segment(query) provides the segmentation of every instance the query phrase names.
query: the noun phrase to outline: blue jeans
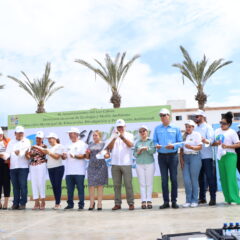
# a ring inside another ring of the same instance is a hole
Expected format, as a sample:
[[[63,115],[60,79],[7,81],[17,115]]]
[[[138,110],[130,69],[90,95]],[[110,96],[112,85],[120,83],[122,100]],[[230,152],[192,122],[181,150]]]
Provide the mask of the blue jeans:
[[[64,166],[60,166],[58,167],[50,168],[48,169],[50,181],[51,181],[52,186],[55,199],[55,204],[58,205],[59,205],[61,201],[62,187],[62,181],[64,173]]]
[[[18,205],[25,206],[27,202],[28,187],[27,189],[27,181],[29,170],[29,168],[18,168],[16,169],[11,169],[10,172],[10,176],[13,187],[13,197],[14,195],[13,204],[15,206],[20,206]]]
[[[158,157],[158,161],[160,169],[161,174],[162,184],[163,197],[164,203],[169,203],[169,198],[168,179],[168,172],[170,173],[171,187],[171,199],[172,203],[176,203],[177,201],[177,191],[178,187],[177,178],[178,158],[178,154],[177,153],[173,154],[160,154],[159,152]]]
[[[84,207],[84,180],[85,176],[83,175],[66,175],[66,182],[67,188],[68,200],[67,202],[69,207],[74,207],[74,203],[73,199],[74,197],[74,193],[75,185],[76,185],[78,192],[79,201],[78,206],[80,207]]]
[[[199,199],[202,200],[206,200],[206,186],[205,175],[209,186],[210,196],[212,200],[216,200],[216,188],[217,190],[216,183],[216,178],[214,166],[213,161],[213,159],[208,158],[206,159],[202,159],[202,165],[199,176],[199,188],[200,186]]]
[[[198,203],[198,187],[199,189],[198,183],[198,179],[200,171],[202,164],[200,155],[199,153],[197,154],[184,154],[183,158],[184,158],[183,176],[185,188],[186,198],[186,203]]]

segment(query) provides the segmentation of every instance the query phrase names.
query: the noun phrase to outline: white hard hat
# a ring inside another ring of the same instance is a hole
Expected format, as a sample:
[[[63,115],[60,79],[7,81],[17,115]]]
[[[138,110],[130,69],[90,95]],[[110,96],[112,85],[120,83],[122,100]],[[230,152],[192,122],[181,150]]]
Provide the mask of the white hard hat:
[[[0,128],[0,134],[3,134],[3,131],[1,127]]]
[[[43,131],[38,131],[36,134],[36,139],[37,137],[40,138],[44,138],[44,134]]]
[[[197,116],[197,115],[201,116],[206,117],[206,113],[202,110],[198,109],[193,115]]]
[[[58,139],[58,138],[57,134],[56,134],[52,132],[50,132],[46,138],[53,138]]]
[[[71,127],[69,131],[67,132],[70,133],[75,133],[80,134],[80,133],[79,129],[75,127]]]
[[[18,126],[15,128],[15,132],[18,133],[24,133],[24,127],[20,126]]]
[[[144,129],[148,131],[149,130],[147,126],[145,125],[143,125],[139,127],[139,131],[140,129]]]
[[[194,121],[192,120],[187,120],[185,123],[185,125],[189,125],[195,127],[196,125]]]
[[[170,111],[168,109],[164,108],[162,108],[159,113],[159,115],[162,114],[166,114],[170,115]]]
[[[116,124],[116,127],[122,126],[122,127],[126,126],[126,124],[124,120],[123,119],[119,119],[117,120],[115,126]]]

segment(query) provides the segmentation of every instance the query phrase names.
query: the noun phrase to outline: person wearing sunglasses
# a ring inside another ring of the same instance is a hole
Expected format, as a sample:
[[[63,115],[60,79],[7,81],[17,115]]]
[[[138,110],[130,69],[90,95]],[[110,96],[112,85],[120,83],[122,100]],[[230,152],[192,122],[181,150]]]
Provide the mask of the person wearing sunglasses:
[[[213,144],[214,146],[218,146],[217,156],[220,176],[221,183],[224,196],[226,202],[230,204],[233,202],[240,204],[240,199],[236,173],[237,173],[237,155],[235,149],[240,147],[240,142],[239,138],[237,134],[234,130],[230,128],[232,124],[233,115],[230,111],[225,114],[224,113],[220,122],[220,128],[216,129],[215,134],[215,141]]]
[[[165,209],[170,207],[169,203],[170,201],[169,197],[168,178],[169,177],[168,173],[170,172],[171,188],[171,196],[172,208],[176,209],[179,208],[177,201],[177,192],[178,186],[177,179],[178,157],[178,150],[180,146],[181,148],[182,142],[182,136],[181,132],[179,128],[172,125],[170,121],[170,113],[168,109],[162,108],[159,114],[162,123],[155,128],[154,132],[153,141],[155,145],[158,152],[158,161],[160,169],[161,174],[163,197],[164,203],[158,208]]]
[[[136,159],[136,169],[140,186],[142,205],[142,209],[147,209],[145,208],[151,209],[152,207],[152,199],[153,181],[155,169],[155,164],[153,155],[156,151],[156,149],[152,140],[148,137],[149,133],[148,127],[144,125],[139,128],[139,130],[140,140],[137,141],[134,148],[134,156]]]
[[[214,133],[213,129],[206,121],[206,115],[204,111],[203,110],[199,110],[194,114],[195,116],[194,122],[198,125],[195,127],[195,131],[200,133],[202,138],[202,144],[203,142],[202,148],[200,151],[201,158],[202,162],[202,165],[199,176],[199,204],[205,204],[207,203],[206,199],[207,183],[209,187],[210,197],[209,206],[213,206],[216,205],[216,182],[215,165],[213,159],[213,151],[211,145],[213,143],[214,139]]]
[[[183,171],[183,175],[186,197],[186,203],[182,205],[184,206],[182,207],[197,207],[198,205],[198,179],[202,163],[199,151],[202,149],[202,141],[200,133],[199,133],[195,131],[194,130],[196,124],[191,120],[189,120],[185,122],[185,132],[184,136],[185,142],[183,143],[183,147],[181,150],[181,155],[180,159],[181,167]]]

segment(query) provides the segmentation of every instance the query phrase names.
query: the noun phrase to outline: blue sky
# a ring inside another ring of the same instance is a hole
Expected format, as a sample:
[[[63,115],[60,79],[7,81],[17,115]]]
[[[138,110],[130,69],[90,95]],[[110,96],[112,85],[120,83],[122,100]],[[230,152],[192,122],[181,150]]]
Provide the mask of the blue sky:
[[[65,87],[48,100],[46,107],[46,111],[63,111],[96,108],[112,108],[109,100],[111,93],[107,85],[99,78],[95,79],[94,74],[79,64],[73,62],[77,57],[92,61],[94,57],[102,61],[106,52],[114,57],[117,52],[127,51],[129,57],[135,54],[141,54],[141,58],[133,65],[121,87],[122,103],[123,107],[165,104],[167,100],[185,99],[189,108],[197,105],[194,99],[196,91],[190,83],[182,84],[181,76],[177,69],[172,67],[172,63],[181,62],[183,58],[179,49],[179,45],[183,45],[189,52],[194,60],[202,59],[204,52],[210,61],[219,58],[235,61],[232,64],[222,69],[212,77],[206,86],[206,92],[209,96],[207,106],[227,106],[240,105],[240,16],[240,2],[236,0],[204,0],[200,1],[178,0],[121,0],[88,1],[76,0],[61,1],[53,0],[24,0],[20,1],[14,0],[0,1],[0,27],[1,31],[0,46],[0,83],[5,85],[5,89],[0,91],[1,106],[0,113],[0,125],[7,125],[7,115],[23,113],[34,113],[36,109],[36,103],[28,95],[6,76],[10,75],[21,78],[20,70],[25,71],[30,78],[41,77],[47,61],[52,63],[51,78]]]

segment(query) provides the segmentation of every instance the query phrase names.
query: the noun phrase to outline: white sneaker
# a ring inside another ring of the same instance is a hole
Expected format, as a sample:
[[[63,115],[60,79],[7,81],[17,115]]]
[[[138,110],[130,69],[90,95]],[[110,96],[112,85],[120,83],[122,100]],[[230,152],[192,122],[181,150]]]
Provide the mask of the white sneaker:
[[[198,203],[191,203],[191,207],[193,208],[198,207]]]
[[[186,203],[182,205],[183,208],[187,208],[190,207],[191,204],[190,203]]]

